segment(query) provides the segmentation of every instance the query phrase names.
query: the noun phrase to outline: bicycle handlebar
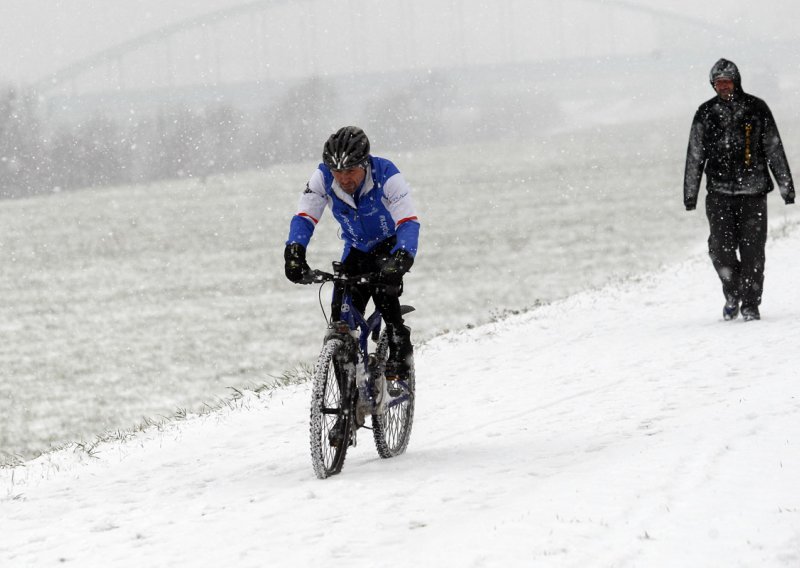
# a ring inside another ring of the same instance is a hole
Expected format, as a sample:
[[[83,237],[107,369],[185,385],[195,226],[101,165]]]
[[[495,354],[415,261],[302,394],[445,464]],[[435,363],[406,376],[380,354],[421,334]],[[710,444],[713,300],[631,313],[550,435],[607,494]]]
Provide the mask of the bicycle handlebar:
[[[377,283],[378,277],[378,273],[369,273],[358,275],[348,275],[342,274],[336,275],[320,270],[314,269],[307,273],[305,277],[299,282],[302,284],[313,284],[334,281],[346,282],[352,284],[372,284]]]
[[[304,276],[298,283],[307,285],[309,284],[322,283],[335,280],[334,275],[326,272],[314,269],[308,272]]]
[[[400,286],[381,282],[379,273],[369,273],[357,275],[333,274],[324,271],[313,269],[298,283],[303,284],[320,284],[333,281],[351,284],[362,284],[378,286],[384,291],[391,294],[397,294],[400,290]]]

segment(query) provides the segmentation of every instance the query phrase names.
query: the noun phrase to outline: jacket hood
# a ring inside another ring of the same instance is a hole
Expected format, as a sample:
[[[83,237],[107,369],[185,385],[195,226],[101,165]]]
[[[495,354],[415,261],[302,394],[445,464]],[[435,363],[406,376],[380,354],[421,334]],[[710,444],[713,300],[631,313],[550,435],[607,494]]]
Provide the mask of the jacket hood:
[[[736,92],[742,92],[740,74],[737,65],[731,61],[721,58],[711,68],[709,76],[709,80],[713,88],[713,85],[715,80],[721,77],[726,77],[733,80]]]

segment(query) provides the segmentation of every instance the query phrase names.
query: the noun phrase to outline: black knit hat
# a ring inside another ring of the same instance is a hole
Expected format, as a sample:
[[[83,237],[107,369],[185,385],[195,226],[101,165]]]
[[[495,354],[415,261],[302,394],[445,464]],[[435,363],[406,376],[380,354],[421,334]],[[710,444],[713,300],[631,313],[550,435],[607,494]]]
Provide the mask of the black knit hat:
[[[738,88],[739,88],[741,80],[738,68],[733,62],[722,58],[717,61],[712,67],[709,75],[709,79],[712,87],[717,79],[724,78],[731,79]]]

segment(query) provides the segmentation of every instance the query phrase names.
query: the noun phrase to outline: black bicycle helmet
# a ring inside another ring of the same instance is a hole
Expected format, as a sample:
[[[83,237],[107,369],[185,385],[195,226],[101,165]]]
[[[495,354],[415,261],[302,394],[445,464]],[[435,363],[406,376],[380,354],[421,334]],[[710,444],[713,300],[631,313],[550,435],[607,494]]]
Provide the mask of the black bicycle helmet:
[[[324,146],[322,158],[324,164],[333,170],[346,170],[363,164],[367,161],[370,151],[370,143],[365,133],[361,128],[354,126],[346,126],[331,135]]]

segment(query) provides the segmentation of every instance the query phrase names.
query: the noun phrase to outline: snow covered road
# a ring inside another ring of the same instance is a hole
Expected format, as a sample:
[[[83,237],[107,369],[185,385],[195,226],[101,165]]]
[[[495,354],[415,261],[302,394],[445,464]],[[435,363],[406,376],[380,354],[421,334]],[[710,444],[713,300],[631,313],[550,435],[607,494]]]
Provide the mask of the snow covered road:
[[[796,287],[800,277],[800,232],[795,225],[789,235],[768,244],[766,289],[761,322],[721,321],[721,293],[709,261],[703,255],[663,272],[576,296],[497,323],[436,338],[417,350],[418,403],[409,452],[390,461],[378,458],[368,431],[350,451],[342,474],[321,482],[314,477],[308,451],[308,383],[256,395],[248,392],[234,407],[153,427],[126,440],[101,443],[91,457],[77,447],[48,454],[0,474],[0,566],[318,566],[324,563],[353,566],[771,566],[800,566],[800,387],[797,344],[800,310]]]

